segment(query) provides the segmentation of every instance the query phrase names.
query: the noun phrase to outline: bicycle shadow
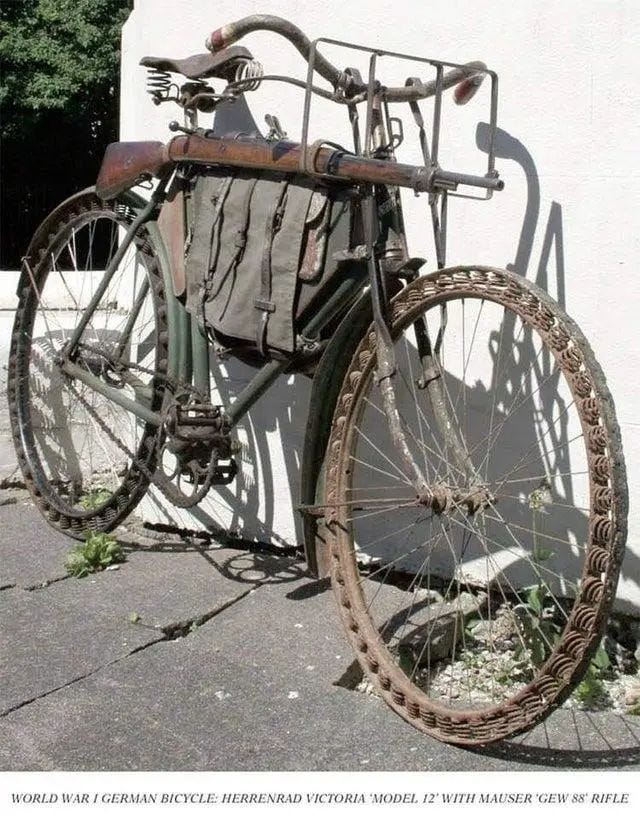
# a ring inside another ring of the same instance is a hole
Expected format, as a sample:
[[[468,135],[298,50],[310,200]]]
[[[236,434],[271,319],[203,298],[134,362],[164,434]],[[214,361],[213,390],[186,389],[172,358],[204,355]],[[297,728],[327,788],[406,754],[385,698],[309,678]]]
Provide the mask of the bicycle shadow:
[[[566,271],[562,205],[555,201],[551,202],[544,232],[539,261],[535,269],[535,276],[529,276],[534,241],[540,222],[540,183],[535,163],[529,151],[520,141],[504,130],[497,128],[494,146],[497,158],[517,163],[524,173],[527,186],[527,195],[521,228],[513,260],[507,264],[507,268],[530,278],[545,291],[549,292],[552,279],[555,286],[554,298],[563,309],[567,309],[566,298]],[[640,577],[640,556],[627,548],[620,572],[621,579]],[[476,146],[487,153],[489,145],[489,124],[480,122],[476,131]],[[566,431],[561,440],[566,440]],[[556,271],[552,277],[551,269]]]
[[[186,529],[195,528],[245,537],[253,541],[271,543],[284,548],[302,544],[302,527],[295,510],[303,440],[311,382],[303,375],[281,377],[240,422],[234,431],[241,444],[241,451],[237,457],[238,471],[235,481],[231,484],[214,486],[205,499],[196,507],[186,510],[175,509],[158,493],[151,489],[151,509],[147,500],[144,510],[147,516]],[[211,364],[212,400],[228,407],[255,374],[255,369],[240,361],[228,358]]]
[[[579,578],[582,559],[578,545],[587,542],[589,517],[585,513],[586,480],[582,479],[582,504],[574,495],[573,483],[581,480],[571,476],[587,465],[573,463],[580,455],[575,426],[569,423],[572,397],[567,387],[561,392],[560,374],[552,354],[535,343],[533,332],[508,311],[498,323],[481,322],[482,303],[474,317],[465,314],[462,306],[462,339],[452,339],[461,362],[470,360],[471,349],[464,350],[464,324],[471,338],[488,339],[475,383],[466,373],[466,364],[454,367],[448,352],[443,379],[443,391],[451,405],[466,404],[469,423],[462,432],[471,454],[487,477],[504,476],[493,522],[488,523],[485,542],[481,537],[470,547],[463,537],[451,537],[451,542],[428,555],[432,571],[443,578],[452,577],[464,551],[464,567],[473,575],[492,580],[508,569],[508,582],[516,587],[528,583],[524,573],[530,567],[532,546],[542,552],[560,542],[563,553],[546,579],[560,585],[561,576]],[[527,199],[513,261],[506,267],[526,276],[531,263],[532,250],[540,213],[540,186],[533,159],[524,146],[504,131],[497,130],[495,145],[497,157],[518,163],[527,179]],[[425,557],[420,539],[436,540],[436,527],[407,511],[407,526],[398,525],[397,532],[375,512],[359,523],[358,545],[373,559],[383,561],[389,557],[389,544],[402,553],[414,554],[416,563]],[[380,401],[364,412],[357,456],[368,467],[367,483],[383,492],[393,476],[398,478],[390,435],[384,424]],[[432,474],[441,472],[447,445],[432,414],[411,408],[416,395],[412,377],[397,386],[400,413],[424,440],[410,442],[418,462],[433,460]],[[562,306],[566,298],[562,206],[552,202],[534,282],[547,291],[550,283],[550,264],[553,248],[557,297]],[[399,365],[407,374],[419,372],[420,363],[414,346],[396,350]],[[552,503],[543,507],[532,529],[532,507],[535,491],[552,492]],[[482,151],[488,149],[488,125],[479,123],[476,142]],[[502,529],[500,508],[508,507],[509,527]],[[535,479],[525,483],[523,468],[534,466]],[[451,312],[459,307],[450,303],[448,325],[460,329]],[[491,566],[486,566],[486,542],[492,544]],[[414,570],[409,560],[401,568]],[[438,327],[429,326],[435,339]]]
[[[296,512],[302,443],[309,398],[309,381],[304,375],[284,376],[252,409],[240,426],[239,436],[243,444],[238,475],[233,485],[215,487],[198,507],[186,512],[171,508],[156,493],[152,517],[180,526],[241,534],[250,539],[286,546],[303,543],[302,525]],[[510,423],[509,432],[501,441],[502,445],[492,456],[496,472],[508,473],[515,465],[509,461],[509,451],[536,446],[540,422],[550,429],[549,442],[541,456],[546,470],[561,475],[572,471],[568,426],[563,421],[564,407],[556,402],[556,382],[550,375],[552,362],[544,354],[538,362],[528,332],[517,337],[518,329],[505,325],[501,330],[503,350],[517,351],[509,363],[501,349],[497,351],[492,374],[477,384],[469,394],[469,401],[478,406],[478,420],[497,405],[496,423],[502,423],[527,370],[534,372],[524,396],[540,390],[539,417],[525,415]],[[532,156],[521,142],[499,128],[495,140],[496,157],[520,166],[526,178],[527,192],[520,230],[512,259],[505,266],[531,279],[545,290],[555,289],[554,298],[565,308],[566,298],[563,216],[561,203],[552,201],[544,228],[540,257],[536,264],[532,263],[534,240],[540,228],[541,195],[537,170]],[[557,509],[547,533],[567,542],[582,543],[587,535],[587,518],[583,511],[572,507],[571,491],[567,481],[559,482],[566,506],[562,513]],[[233,399],[252,377],[254,370],[241,362],[228,359],[212,366],[212,376],[223,404]],[[488,146],[488,124],[478,123],[475,142],[480,150],[486,151]],[[578,557],[568,554],[565,569],[575,577],[578,569]],[[451,394],[457,394],[461,384],[449,373],[446,379]],[[627,556],[628,571],[640,571],[637,557]],[[385,436],[382,420],[375,430],[378,438]],[[526,526],[525,519],[513,518],[515,525]],[[494,375],[502,368],[500,382]],[[496,333],[488,342],[495,345]]]

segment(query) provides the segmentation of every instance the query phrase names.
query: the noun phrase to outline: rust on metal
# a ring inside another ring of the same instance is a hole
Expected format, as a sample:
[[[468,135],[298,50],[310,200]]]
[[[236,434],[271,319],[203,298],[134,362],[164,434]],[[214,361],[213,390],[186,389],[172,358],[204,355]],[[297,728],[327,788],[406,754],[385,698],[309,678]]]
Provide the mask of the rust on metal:
[[[167,144],[167,157],[174,162],[188,162],[196,164],[214,164],[295,173],[299,171],[301,155],[301,144],[283,140],[276,143],[267,143],[261,140],[246,139],[205,138],[196,134],[176,137]],[[314,152],[312,170],[314,174],[328,176],[337,181],[350,182],[365,182],[412,188],[417,191],[428,191],[430,183],[430,174],[425,167],[392,162],[352,155],[333,148],[322,148]]]

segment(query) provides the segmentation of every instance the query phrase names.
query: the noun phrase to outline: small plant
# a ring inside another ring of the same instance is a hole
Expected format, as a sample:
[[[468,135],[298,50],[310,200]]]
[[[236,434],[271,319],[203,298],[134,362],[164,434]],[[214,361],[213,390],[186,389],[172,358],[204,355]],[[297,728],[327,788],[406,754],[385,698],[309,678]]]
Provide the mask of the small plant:
[[[111,536],[105,533],[98,533],[92,532],[87,535],[85,542],[76,546],[67,556],[64,566],[71,575],[79,578],[84,577],[90,573],[103,570],[109,565],[124,561],[124,556],[120,544]]]
[[[466,636],[470,638],[475,639],[475,633],[483,624],[483,620],[479,618],[472,618],[467,620],[465,624],[465,632]]]
[[[495,670],[495,679],[499,684],[507,686],[513,685],[517,680],[523,676],[522,664],[517,660],[507,656],[502,658]]]
[[[575,693],[576,698],[585,705],[592,705],[607,693],[602,680],[602,675],[611,665],[610,660],[606,651],[601,645],[591,661],[584,677],[577,687]]]
[[[485,664],[484,660],[478,655],[471,651],[463,651],[460,656],[461,662],[467,671],[481,670]]]
[[[79,504],[80,507],[88,511],[92,511],[98,508],[108,501],[112,493],[108,490],[104,488],[97,488],[90,490],[80,499]]]
[[[549,655],[560,633],[561,629],[554,620],[555,607],[544,607],[545,599],[548,594],[548,590],[544,582],[532,587],[526,590],[525,602],[514,606],[513,613],[518,621],[523,644],[518,645],[515,651],[516,659],[523,659],[526,651],[532,664],[537,668],[541,666]]]

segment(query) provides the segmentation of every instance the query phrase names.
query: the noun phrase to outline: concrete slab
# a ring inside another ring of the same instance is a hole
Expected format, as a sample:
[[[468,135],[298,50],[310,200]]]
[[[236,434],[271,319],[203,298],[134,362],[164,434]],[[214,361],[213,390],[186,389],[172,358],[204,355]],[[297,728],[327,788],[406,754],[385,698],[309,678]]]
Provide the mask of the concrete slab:
[[[0,529],[2,533],[2,559],[0,563],[0,587],[15,585],[25,588],[30,588],[56,580],[65,576],[64,557],[77,541],[51,528],[31,503],[20,502],[0,506]],[[17,495],[11,490],[2,490],[6,501]]]
[[[74,581],[63,581],[40,591],[27,592],[19,589],[7,589],[0,593],[0,620],[2,624],[0,642],[3,661],[0,667],[0,713],[4,713],[73,681],[162,638],[162,633],[128,622],[125,611],[116,609],[99,594],[83,593],[81,584]]]
[[[260,586],[181,639],[154,644],[11,713],[0,722],[0,766],[5,769],[161,770],[508,770],[547,767],[640,767],[640,720],[606,715],[601,722],[562,710],[523,741],[502,743],[480,753],[449,747],[421,735],[392,713],[378,698],[333,685],[352,660],[339,627],[330,591],[312,594],[324,586],[301,578],[290,580],[291,561],[270,582]]]
[[[232,550],[216,548],[196,548],[188,545],[166,542],[140,551],[127,551],[127,558],[117,571],[107,571],[83,579],[78,583],[92,586],[91,595],[100,598],[104,603],[121,612],[123,616],[137,615],[139,624],[158,629],[177,629],[206,620],[255,587],[255,581],[248,583],[239,582],[219,570],[238,553]]]
[[[140,623],[157,628],[177,626],[207,618],[253,587],[270,570],[268,556],[253,556],[248,553],[222,549],[216,546],[202,546],[176,537],[164,536],[160,539],[130,534],[122,539],[127,559],[117,571],[99,573],[75,582],[72,604],[81,606],[86,597],[86,588],[96,586],[89,596],[103,598],[106,605],[110,600],[116,608],[139,615]],[[66,576],[64,560],[77,541],[49,527],[33,505],[22,502],[0,506],[0,526],[6,534],[2,539],[2,560],[0,564],[0,588],[15,586],[27,589],[45,585]],[[5,493],[10,499],[12,490]]]
[[[13,583],[28,589],[64,576],[64,557],[75,542],[49,528],[33,507],[24,503],[0,508],[5,531],[12,535],[2,539],[2,551],[5,558],[4,591],[0,597],[4,640],[3,653],[8,659],[1,672],[6,678],[0,698],[0,710],[6,711],[69,682],[80,678],[140,647],[164,638],[165,633],[172,633],[202,622],[250,591],[269,568],[269,560],[226,549],[195,547],[187,541],[145,539],[146,549],[135,551],[130,541],[127,560],[114,571],[107,571],[81,579],[69,578],[29,593],[5,588]]]

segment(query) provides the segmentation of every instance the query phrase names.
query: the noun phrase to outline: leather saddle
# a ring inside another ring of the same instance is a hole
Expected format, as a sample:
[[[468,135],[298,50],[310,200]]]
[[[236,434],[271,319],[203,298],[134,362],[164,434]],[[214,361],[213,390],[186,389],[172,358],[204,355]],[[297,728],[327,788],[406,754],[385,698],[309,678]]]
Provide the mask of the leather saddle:
[[[195,80],[216,77],[229,81],[233,79],[238,63],[253,59],[251,53],[245,48],[241,46],[232,46],[214,54],[208,52],[206,53],[193,55],[183,59],[178,59],[148,56],[141,59],[140,65],[150,68],[180,74],[189,79]]]

